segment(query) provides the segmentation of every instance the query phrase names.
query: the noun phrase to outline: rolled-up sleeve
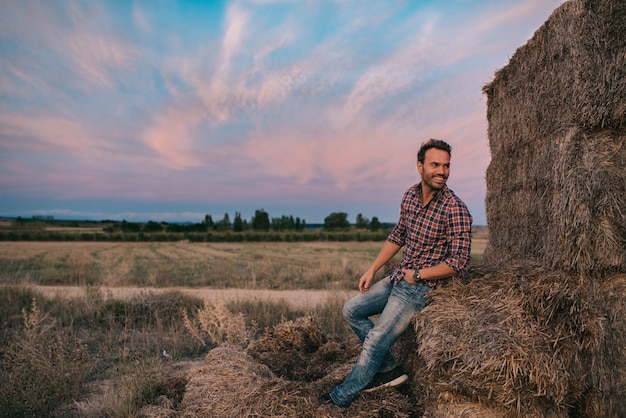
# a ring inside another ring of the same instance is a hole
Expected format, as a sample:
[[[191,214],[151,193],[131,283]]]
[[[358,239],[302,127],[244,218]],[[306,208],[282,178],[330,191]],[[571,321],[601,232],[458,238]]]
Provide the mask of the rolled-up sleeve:
[[[388,237],[387,236],[387,241],[397,245],[402,246],[405,244],[407,231],[406,229],[408,213],[407,202],[407,196],[410,190],[406,190],[404,194],[400,208],[400,214],[399,219],[395,226],[392,229]]]
[[[449,252],[447,257],[444,261],[450,268],[461,274],[467,272],[469,268],[471,256],[471,226],[473,220],[466,206],[459,200],[455,200],[454,204],[449,207],[448,215],[447,240],[449,243]]]

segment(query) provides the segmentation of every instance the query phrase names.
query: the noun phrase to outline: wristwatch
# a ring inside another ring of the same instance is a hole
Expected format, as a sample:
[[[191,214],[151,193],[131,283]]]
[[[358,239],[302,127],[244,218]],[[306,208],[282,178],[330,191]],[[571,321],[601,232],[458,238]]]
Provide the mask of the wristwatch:
[[[415,269],[414,272],[414,276],[413,278],[415,282],[417,282],[421,280],[421,276],[419,272],[419,269]]]

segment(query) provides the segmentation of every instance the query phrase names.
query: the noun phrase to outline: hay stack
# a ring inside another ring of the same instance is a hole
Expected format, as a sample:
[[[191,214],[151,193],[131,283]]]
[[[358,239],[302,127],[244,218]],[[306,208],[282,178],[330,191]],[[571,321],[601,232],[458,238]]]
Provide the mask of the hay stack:
[[[572,416],[626,416],[626,299],[626,275],[615,275],[600,281],[583,278],[537,266],[524,264],[493,272],[466,284],[454,282],[445,288],[432,292],[431,303],[416,317],[415,330],[404,335],[395,349],[397,357],[407,359],[407,369],[413,370],[413,380],[417,383],[415,397],[420,399],[427,416],[461,416],[459,411],[473,409],[471,416],[479,416],[482,409],[485,416],[563,417]]]
[[[623,0],[572,0],[561,5],[527,43],[516,51],[508,65],[497,72],[493,81],[484,88],[488,101],[487,115],[491,162],[487,171],[487,216],[490,236],[484,260],[494,264],[516,260],[538,259],[558,269],[586,273],[613,271],[626,272],[626,189],[626,5]]]

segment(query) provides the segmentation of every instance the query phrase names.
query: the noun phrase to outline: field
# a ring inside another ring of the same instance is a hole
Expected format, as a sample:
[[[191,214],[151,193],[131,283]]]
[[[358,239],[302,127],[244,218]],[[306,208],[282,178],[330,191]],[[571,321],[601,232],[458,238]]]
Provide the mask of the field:
[[[203,313],[229,318],[222,326],[239,328],[239,334],[255,339],[267,328],[287,320],[313,315],[327,334],[339,338],[353,338],[340,316],[341,305],[355,290],[357,280],[379,251],[381,242],[239,243],[203,243],[19,242],[0,242],[0,365],[3,377],[0,386],[0,416],[137,416],[142,407],[153,402],[165,392],[176,399],[182,389],[177,373],[199,362],[210,349],[222,343],[214,332],[198,322]],[[473,258],[480,258],[487,238],[485,234],[474,234]]]
[[[354,291],[356,282],[375,257],[381,246],[381,242],[233,243],[191,243],[182,241],[170,243],[46,242],[0,242],[0,285],[27,285],[49,296],[59,295],[79,296],[86,286],[102,288],[116,298],[132,295],[141,290],[163,291],[174,288],[184,292],[191,292],[213,302],[222,296],[227,299],[257,294],[296,300],[297,304],[321,301],[321,297],[340,290]],[[482,255],[487,240],[486,233],[481,230],[474,234],[472,254],[476,260]],[[297,297],[298,292],[307,291],[307,297]]]

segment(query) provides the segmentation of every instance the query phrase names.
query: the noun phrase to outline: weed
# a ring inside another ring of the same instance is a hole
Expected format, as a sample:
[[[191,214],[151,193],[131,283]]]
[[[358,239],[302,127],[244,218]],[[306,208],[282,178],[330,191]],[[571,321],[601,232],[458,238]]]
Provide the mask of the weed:
[[[190,333],[204,345],[206,344],[202,335],[206,335],[210,344],[214,346],[224,344],[242,347],[246,347],[251,338],[251,332],[246,326],[244,313],[231,313],[222,301],[218,301],[215,305],[206,305],[197,311],[197,323],[190,319],[185,310],[182,311],[185,326]]]
[[[34,298],[30,311],[23,309],[23,329],[17,333],[7,346],[2,349],[1,364],[3,378],[0,384],[0,416],[28,417],[33,416],[63,416],[63,407],[80,396],[80,388],[85,374],[81,365],[84,354],[81,347],[72,335],[57,327],[54,320],[40,310]]]

